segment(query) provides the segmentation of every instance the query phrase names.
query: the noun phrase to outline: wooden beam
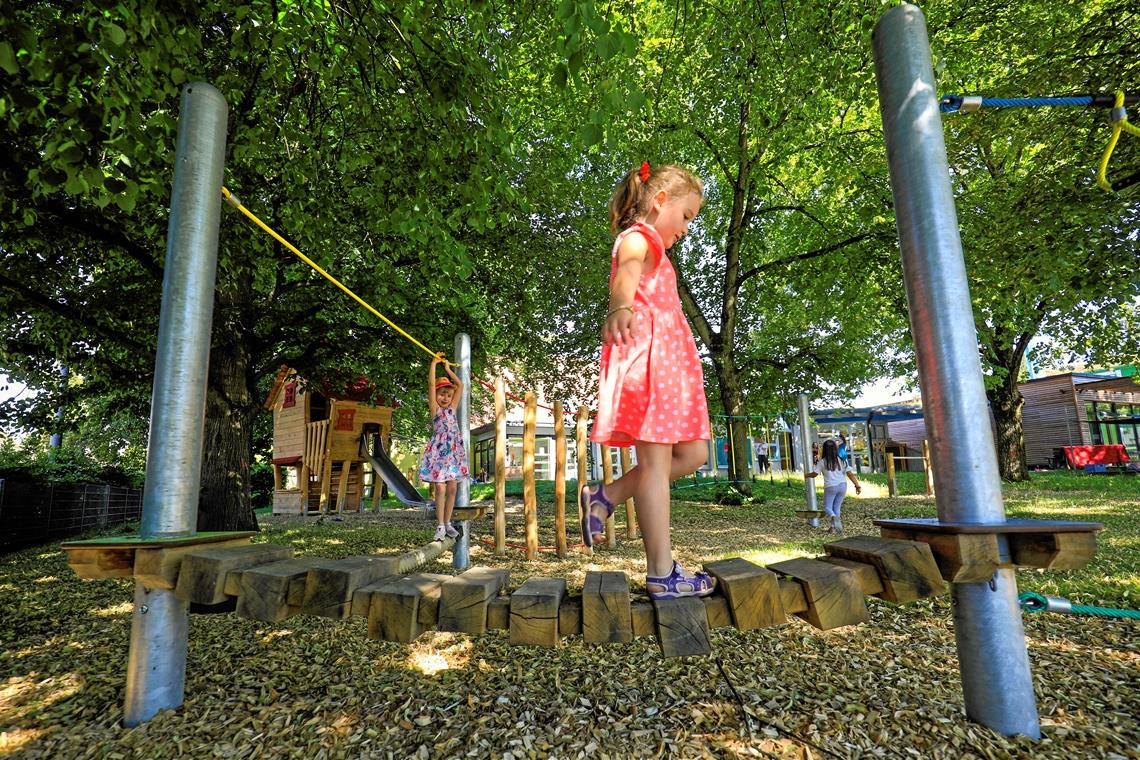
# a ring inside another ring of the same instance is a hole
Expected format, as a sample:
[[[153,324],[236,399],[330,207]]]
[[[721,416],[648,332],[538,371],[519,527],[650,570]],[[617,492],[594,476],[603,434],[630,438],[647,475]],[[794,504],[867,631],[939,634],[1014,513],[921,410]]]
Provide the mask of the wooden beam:
[[[201,544],[157,548],[142,548],[135,550],[133,574],[136,579],[149,589],[166,589],[171,590],[175,588],[183,558],[188,554],[200,550]],[[245,537],[209,544],[214,548],[224,548],[249,545],[251,538]]]
[[[602,571],[587,571],[583,591],[583,638],[588,643],[628,643],[633,639],[630,599],[630,590],[628,578],[624,572]]]
[[[434,574],[418,574],[394,579],[367,587],[371,590],[368,611],[368,638],[407,643],[413,641],[430,627],[420,618],[421,606],[426,598],[440,598],[442,585],[452,576]]]
[[[758,629],[787,623],[781,600],[778,579],[775,573],[741,558],[731,558],[705,564],[704,570],[717,579],[718,591],[727,598],[734,626],[742,631]]]
[[[565,579],[533,577],[526,580],[510,597],[510,644],[515,645],[526,645],[554,647],[559,646],[559,612],[561,601],[568,591]]]
[[[866,604],[855,574],[850,570],[813,559],[796,558],[769,565],[769,569],[790,577],[801,585],[808,608],[805,612],[797,614],[814,626],[823,630],[865,622],[867,618]]]
[[[320,559],[312,565],[306,579],[302,611],[307,614],[338,619],[348,618],[354,592],[357,588],[371,584],[380,579],[397,575],[399,571],[400,556],[370,554],[354,556],[338,560]]]
[[[878,571],[883,587],[879,597],[894,603],[904,603],[945,593],[947,588],[941,576],[930,547],[923,542],[879,538],[864,536],[853,536],[826,544],[824,548],[828,555],[871,565]]]
[[[440,601],[439,618],[439,630],[479,634],[486,630],[488,602],[509,582],[509,570],[484,567],[473,567],[460,575],[451,578],[443,584]]]
[[[300,612],[300,604],[290,604],[290,591],[294,583],[303,582],[316,558],[306,557],[288,559],[261,565],[240,571],[233,571],[228,574],[226,588],[230,591],[230,579],[237,577],[237,614],[245,618],[267,622],[279,622]]]
[[[702,600],[693,596],[673,599],[653,600],[653,605],[656,613],[658,641],[664,657],[679,657],[711,654],[711,647],[708,622],[705,607]]]
[[[232,571],[241,570],[290,558],[293,552],[293,546],[273,544],[257,544],[224,548],[207,548],[188,554],[183,557],[174,593],[181,601],[202,604],[217,604],[227,599],[224,589],[227,574]]]

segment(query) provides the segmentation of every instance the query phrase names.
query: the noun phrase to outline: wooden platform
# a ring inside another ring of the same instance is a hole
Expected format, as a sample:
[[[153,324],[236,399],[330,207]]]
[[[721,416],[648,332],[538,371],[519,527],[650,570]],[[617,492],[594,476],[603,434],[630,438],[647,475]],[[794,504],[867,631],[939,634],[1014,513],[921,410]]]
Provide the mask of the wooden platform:
[[[919,541],[930,547],[943,579],[957,583],[976,583],[989,581],[996,569],[1017,566],[1035,567],[1042,569],[1079,569],[1089,563],[1096,552],[1096,533],[1104,528],[1102,523],[1037,520],[1015,518],[999,523],[969,523],[941,522],[936,518],[914,518],[910,519],[877,519],[872,522],[878,526],[884,539]]]

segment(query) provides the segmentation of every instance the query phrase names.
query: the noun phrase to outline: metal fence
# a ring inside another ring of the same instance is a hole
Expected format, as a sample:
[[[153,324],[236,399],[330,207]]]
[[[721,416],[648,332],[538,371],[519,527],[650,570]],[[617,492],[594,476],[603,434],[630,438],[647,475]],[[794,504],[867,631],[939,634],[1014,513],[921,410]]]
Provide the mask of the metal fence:
[[[0,553],[71,537],[89,530],[111,526],[140,518],[143,490],[103,484],[54,484],[0,477]]]

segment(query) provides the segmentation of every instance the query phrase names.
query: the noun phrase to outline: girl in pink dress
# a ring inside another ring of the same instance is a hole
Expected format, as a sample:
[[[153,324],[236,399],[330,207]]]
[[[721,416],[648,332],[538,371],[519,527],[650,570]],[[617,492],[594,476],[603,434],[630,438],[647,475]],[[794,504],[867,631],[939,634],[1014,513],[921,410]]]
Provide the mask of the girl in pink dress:
[[[675,272],[665,252],[686,234],[701,205],[703,188],[699,180],[685,169],[670,165],[651,168],[646,162],[621,181],[610,202],[611,230],[618,234],[612,252],[609,311],[602,330],[603,343],[598,411],[591,439],[606,446],[636,446],[638,465],[610,484],[580,487],[583,541],[589,546],[604,537],[604,524],[615,504],[634,496],[647,558],[647,592],[654,599],[709,595],[714,581],[703,572],[688,573],[673,559],[670,540],[670,481],[691,474],[706,461],[710,429],[700,357],[680,303]]]
[[[421,461],[419,476],[422,481],[434,484],[433,495],[436,505],[437,527],[433,541],[442,541],[446,537],[455,538],[459,533],[450,523],[456,499],[458,480],[469,475],[466,453],[463,444],[456,413],[462,390],[462,383],[452,370],[449,363],[439,354],[433,358],[428,374],[428,400],[433,423],[433,432],[428,446]],[[448,377],[436,379],[436,367],[442,363]]]

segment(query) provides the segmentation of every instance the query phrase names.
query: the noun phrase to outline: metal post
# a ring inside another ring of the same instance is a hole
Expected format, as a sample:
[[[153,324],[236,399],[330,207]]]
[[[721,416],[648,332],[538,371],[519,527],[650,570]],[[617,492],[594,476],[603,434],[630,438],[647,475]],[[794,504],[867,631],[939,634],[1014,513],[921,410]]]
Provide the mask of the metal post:
[[[931,444],[939,520],[945,522],[988,523],[1005,521],[995,447],[988,419],[973,316],[952,192],[925,20],[918,7],[906,3],[888,10],[878,21],[872,37],[880,103],[928,439]],[[954,620],[967,717],[1002,734],[1041,737],[1013,569],[999,569],[989,583],[953,584]],[[999,536],[999,549],[1004,560],[1009,557],[1008,541]],[[939,470],[952,464],[953,472],[939,474]]]
[[[196,527],[208,368],[228,109],[222,95],[209,84],[198,82],[185,86],[182,96],[166,254],[140,537],[155,538],[194,535]],[[172,590],[147,588],[136,582],[123,722],[128,728],[150,719],[161,710],[179,707],[183,703],[188,631],[188,605],[176,599]]]
[[[458,365],[458,375],[463,387],[463,391],[458,410],[458,424],[464,449],[470,464],[470,436],[471,362],[470,337],[464,333],[460,333],[455,336],[454,347],[455,360]],[[469,536],[470,520],[462,520],[459,529],[460,533],[453,547],[453,567],[458,570],[465,570],[469,565],[470,540]],[[457,490],[455,508],[465,508],[469,506],[470,498],[470,477],[459,479]]]
[[[804,474],[806,509],[812,511],[818,511],[817,497],[814,479],[806,477],[812,470],[813,465],[811,443],[811,423],[809,412],[808,395],[801,393],[798,397],[798,408],[802,470]],[[813,527],[819,527],[820,522],[818,517],[811,517],[808,523]]]

